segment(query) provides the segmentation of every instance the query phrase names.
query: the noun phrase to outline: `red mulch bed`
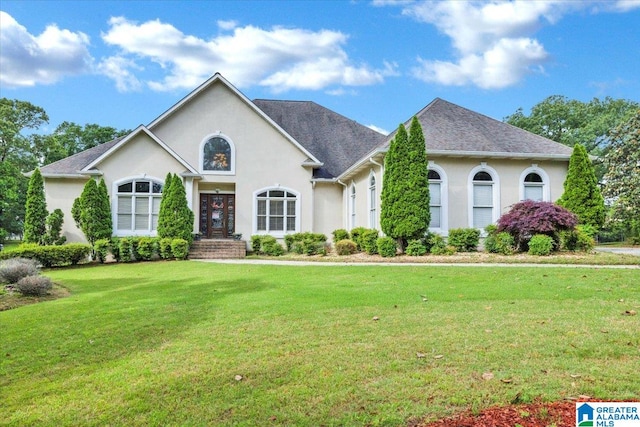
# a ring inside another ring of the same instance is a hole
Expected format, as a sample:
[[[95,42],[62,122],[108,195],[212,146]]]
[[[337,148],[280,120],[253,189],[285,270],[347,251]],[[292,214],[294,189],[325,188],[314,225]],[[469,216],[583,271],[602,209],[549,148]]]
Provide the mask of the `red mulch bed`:
[[[513,427],[517,425],[524,427],[544,427],[548,426],[563,427],[576,427],[576,400],[571,400],[557,402],[545,403],[539,402],[528,404],[489,408],[477,414],[467,411],[461,414],[440,420],[426,423],[419,422],[415,423],[409,423],[409,427]],[[580,399],[580,401],[594,401],[589,399]]]

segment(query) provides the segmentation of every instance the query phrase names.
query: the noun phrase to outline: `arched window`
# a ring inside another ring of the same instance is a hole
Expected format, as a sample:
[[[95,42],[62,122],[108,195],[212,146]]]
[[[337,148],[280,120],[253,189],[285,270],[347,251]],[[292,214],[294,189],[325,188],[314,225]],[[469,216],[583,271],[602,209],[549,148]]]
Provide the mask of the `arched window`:
[[[429,228],[441,228],[442,218],[442,196],[441,186],[442,180],[440,174],[436,171],[431,169],[428,171],[430,206],[430,216],[431,216]]]
[[[257,233],[262,234],[283,235],[290,232],[293,233],[299,231],[299,205],[298,201],[299,195],[294,191],[282,188],[259,189],[254,195],[255,201],[255,229]]]
[[[470,174],[469,189],[469,204],[470,208],[469,215],[469,221],[470,227],[482,229],[498,220],[499,211],[499,185],[497,172],[483,163],[481,165],[473,169]]]
[[[148,178],[137,178],[120,181],[114,184],[115,218],[115,235],[150,235],[155,233],[157,229],[158,217],[162,193],[163,185],[160,180]]]
[[[369,178],[369,228],[373,229],[377,228],[377,203],[376,196],[376,180],[375,176],[372,171]]]
[[[356,225],[356,189],[355,184],[352,184],[350,188],[350,196],[349,209],[350,225],[350,229],[354,228]]]
[[[550,195],[548,182],[549,182],[548,176],[544,170],[540,169],[537,165],[533,165],[533,166],[523,171],[520,177],[520,200],[549,201],[550,199]]]
[[[203,173],[220,174],[233,174],[235,171],[235,154],[234,146],[230,139],[220,134],[205,138],[202,144],[201,153],[201,169]]]

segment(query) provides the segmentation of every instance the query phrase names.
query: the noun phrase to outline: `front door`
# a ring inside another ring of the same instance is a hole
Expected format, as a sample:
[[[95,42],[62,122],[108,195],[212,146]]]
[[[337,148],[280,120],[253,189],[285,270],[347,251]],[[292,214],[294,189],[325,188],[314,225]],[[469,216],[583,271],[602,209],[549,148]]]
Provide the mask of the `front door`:
[[[235,195],[231,194],[200,194],[200,211],[199,226],[200,233],[203,238],[228,238],[232,237],[235,231]]]

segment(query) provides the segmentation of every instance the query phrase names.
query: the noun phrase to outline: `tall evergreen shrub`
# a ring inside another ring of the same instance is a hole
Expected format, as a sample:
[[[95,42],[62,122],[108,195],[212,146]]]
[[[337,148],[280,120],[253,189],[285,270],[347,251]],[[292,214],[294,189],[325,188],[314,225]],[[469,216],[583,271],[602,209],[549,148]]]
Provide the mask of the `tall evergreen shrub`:
[[[186,192],[181,179],[178,175],[173,175],[169,174],[166,179],[161,202],[158,223],[158,236],[161,238],[183,239],[190,243],[193,239],[194,212],[188,206],[186,196]],[[167,182],[169,184],[167,189]]]
[[[112,223],[110,206],[104,183],[104,190],[100,190],[99,186],[94,179],[90,179],[86,184],[79,198],[75,199],[72,209],[72,215],[78,226],[85,236],[88,242],[92,245],[99,239],[107,239],[111,237],[112,233]]]
[[[381,208],[380,221],[383,232],[398,241],[400,247],[403,252],[408,240],[422,238],[427,230],[430,221],[428,173],[428,163],[424,135],[418,119],[413,117],[408,136],[404,125],[400,125],[395,137],[391,142],[389,150],[385,159],[385,173],[383,179],[383,188],[381,196]]]
[[[25,216],[23,240],[26,243],[30,243],[43,244],[43,240],[46,232],[46,219],[48,215],[45,198],[44,189],[44,183],[40,171],[36,168],[29,181],[27,192],[27,198],[25,208]]]
[[[579,144],[575,144],[570,160],[568,174],[564,183],[564,193],[556,203],[577,215],[580,224],[589,225],[597,229],[602,228],[605,220],[605,210],[604,199],[599,188],[594,167],[585,148]]]

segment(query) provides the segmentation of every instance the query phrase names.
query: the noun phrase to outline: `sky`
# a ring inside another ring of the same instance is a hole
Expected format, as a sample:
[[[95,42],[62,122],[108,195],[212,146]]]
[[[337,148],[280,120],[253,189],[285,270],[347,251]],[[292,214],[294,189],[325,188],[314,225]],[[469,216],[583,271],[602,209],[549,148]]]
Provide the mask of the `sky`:
[[[50,134],[63,121],[128,129],[149,123],[218,71],[249,99],[310,100],[384,133],[392,131],[438,97],[500,120],[522,108],[525,114],[550,95],[560,95],[586,102],[594,98],[612,97],[640,102],[640,0],[576,1],[415,1],[411,0],[213,1],[27,1],[1,0],[0,5],[0,97],[23,100],[44,108],[51,121],[39,131]]]

